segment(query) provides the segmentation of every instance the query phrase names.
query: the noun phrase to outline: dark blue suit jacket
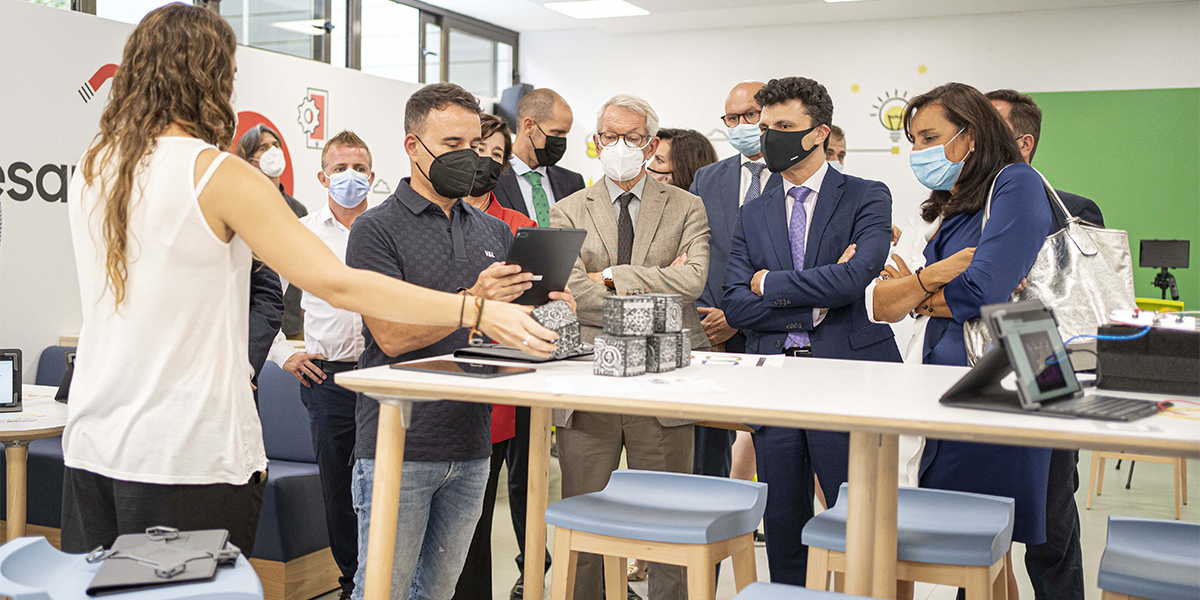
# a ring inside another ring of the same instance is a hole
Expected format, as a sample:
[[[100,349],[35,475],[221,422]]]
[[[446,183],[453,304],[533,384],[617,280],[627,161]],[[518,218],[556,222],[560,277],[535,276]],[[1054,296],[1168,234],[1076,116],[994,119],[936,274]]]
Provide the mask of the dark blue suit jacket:
[[[865,310],[864,289],[882,271],[890,245],[891,195],[885,184],[846,175],[828,168],[808,231],[804,269],[796,271],[791,258],[783,185],[775,186],[741,208],[733,232],[724,290],[724,308],[729,325],[743,330],[747,336],[747,353],[773,354],[782,352],[787,334],[798,329],[809,332],[814,357],[900,362],[901,358],[890,325],[871,323]],[[756,295],[749,289],[752,276],[761,269],[769,270],[764,298]],[[845,264],[836,262],[851,243],[857,244],[856,255]],[[819,327],[813,328],[813,308],[829,309]]]
[[[497,185],[493,190],[497,199],[503,207],[516,211],[536,221],[535,215],[531,215],[521,192],[515,173],[510,167],[501,174]],[[564,168],[556,166],[551,166],[546,169],[550,185],[555,197],[555,202],[561,201],[570,195],[586,187],[582,175]]]

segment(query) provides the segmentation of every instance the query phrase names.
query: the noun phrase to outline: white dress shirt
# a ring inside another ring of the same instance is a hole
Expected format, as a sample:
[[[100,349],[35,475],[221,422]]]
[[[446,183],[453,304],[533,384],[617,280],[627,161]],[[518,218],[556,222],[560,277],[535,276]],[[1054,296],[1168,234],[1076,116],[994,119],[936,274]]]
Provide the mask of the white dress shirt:
[[[541,185],[546,194],[549,206],[553,206],[557,201],[549,179],[546,166],[542,166],[532,169],[521,160],[515,153],[511,158],[510,165],[516,177],[518,185],[530,217],[535,219],[536,211],[534,206],[532,194],[533,190],[532,185],[523,175],[531,171],[541,175]]]
[[[363,326],[361,315],[334,307],[324,300],[306,291],[302,295],[301,306],[304,312],[305,353],[324,355],[328,361],[357,361],[365,346],[362,330]],[[349,230],[334,217],[331,208],[327,205],[299,220],[301,224],[314,233],[340,260],[345,261]],[[282,365],[278,358],[286,359],[295,351],[285,339],[282,346],[278,338],[271,352],[271,359]]]
[[[752,163],[763,165],[759,183],[760,187],[758,191],[760,195],[765,190],[766,184],[772,173],[765,168],[765,161],[763,156],[756,160],[751,160],[744,155],[740,155],[740,180],[738,201],[740,206],[745,202],[746,195],[749,190],[752,176],[750,170],[745,165]]]
[[[644,173],[643,175],[632,188],[628,192],[634,194],[634,199],[629,202],[629,210],[632,221],[635,227],[636,227],[641,200],[643,196],[647,177]],[[619,223],[621,209],[618,201],[618,197],[626,192],[608,177],[606,175],[604,179],[608,193],[609,193],[615,215]]]
[[[806,215],[806,229],[805,236],[807,242],[808,234],[813,225],[812,221],[822,182],[829,168],[828,163],[824,162],[819,169],[801,185],[811,190],[804,200],[802,207]],[[784,178],[783,183],[783,188],[786,210],[786,223],[790,226],[795,202],[789,195],[790,190],[797,186]],[[824,319],[827,309],[816,307],[813,311],[813,328],[817,327]],[[765,296],[769,274],[763,278],[761,286]],[[804,265],[793,265],[798,270],[802,270]]]

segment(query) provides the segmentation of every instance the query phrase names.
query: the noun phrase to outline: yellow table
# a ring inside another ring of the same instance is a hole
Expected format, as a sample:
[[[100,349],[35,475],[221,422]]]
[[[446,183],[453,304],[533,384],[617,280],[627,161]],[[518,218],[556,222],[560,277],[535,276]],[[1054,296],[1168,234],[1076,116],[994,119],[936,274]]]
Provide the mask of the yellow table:
[[[539,557],[545,552],[551,409],[562,408],[600,412],[844,431],[850,431],[849,504],[847,531],[847,593],[888,599],[895,595],[897,462],[898,434],[923,435],[943,439],[1074,449],[1083,448],[1120,449],[1200,458],[1200,431],[1195,422],[1157,416],[1128,425],[943,407],[937,399],[969,370],[962,367],[787,358],[781,367],[698,365],[664,375],[712,381],[724,392],[699,393],[660,388],[637,390],[625,386],[627,381],[649,382],[653,375],[624,380],[591,376],[591,363],[566,361],[536,365],[537,373],[487,380],[412,372],[379,367],[335,375],[338,384],[381,401],[365,586],[367,600],[382,600],[389,597],[404,445],[404,432],[412,402],[440,399],[531,407],[529,483],[525,556]],[[542,560],[525,561],[525,599],[543,598],[544,578]]]
[[[57,387],[25,385],[23,389],[23,410],[19,413],[0,413],[0,442],[5,446],[6,466],[7,513],[6,520],[6,541],[24,536],[26,527],[26,494],[27,476],[26,472],[28,445],[33,440],[61,435],[67,420],[67,405],[54,400]]]

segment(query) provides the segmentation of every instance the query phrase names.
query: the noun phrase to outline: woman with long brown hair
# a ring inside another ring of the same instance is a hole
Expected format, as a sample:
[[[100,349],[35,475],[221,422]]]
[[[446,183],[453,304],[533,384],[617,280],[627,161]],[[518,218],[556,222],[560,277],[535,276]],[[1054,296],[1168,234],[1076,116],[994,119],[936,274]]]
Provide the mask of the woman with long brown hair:
[[[291,282],[340,308],[376,318],[421,325],[476,326],[498,341],[546,357],[556,336],[530,319],[527,308],[427,290],[378,274],[348,268],[295,219],[261,171],[219,150],[231,146],[236,124],[232,104],[236,44],[233,29],[212,10],[173,3],[149,13],[130,35],[96,139],[81,160],[81,173],[71,181],[69,214],[84,316],[63,444],[65,459],[62,549],[80,553],[156,524],[189,529],[224,528],[247,554],[252,551],[266,468],[261,427],[251,395],[247,356],[249,272],[252,252]]]

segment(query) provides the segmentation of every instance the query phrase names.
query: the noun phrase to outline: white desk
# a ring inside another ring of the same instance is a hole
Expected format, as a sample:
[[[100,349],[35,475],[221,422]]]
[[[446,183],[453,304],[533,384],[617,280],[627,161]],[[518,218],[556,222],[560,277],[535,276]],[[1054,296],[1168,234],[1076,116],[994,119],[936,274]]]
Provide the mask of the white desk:
[[[20,413],[0,413],[0,441],[5,447],[7,477],[6,482],[7,496],[6,539],[11,540],[24,535],[26,527],[26,468],[28,444],[33,440],[61,435],[67,421],[67,405],[53,400],[58,387],[50,386],[23,385],[23,407]]]
[[[336,374],[336,383],[381,401],[365,594],[369,600],[388,598],[407,410],[411,401],[438,399],[507,404],[532,407],[526,557],[544,554],[549,455],[550,410],[556,408],[844,431],[851,432],[849,473],[850,491],[847,531],[847,593],[887,598],[895,595],[897,434],[909,434],[956,440],[1061,448],[1103,448],[1192,457],[1200,457],[1200,427],[1196,422],[1159,415],[1129,425],[943,407],[938,400],[968,369],[956,367],[788,358],[781,368],[695,364],[664,376],[712,379],[725,393],[638,392],[622,390],[618,379],[594,377],[590,387],[567,394],[552,394],[550,377],[591,377],[591,363],[566,361],[536,366],[537,373],[489,380],[401,371],[382,367]],[[526,562],[525,597],[537,600],[543,596],[541,561]]]

